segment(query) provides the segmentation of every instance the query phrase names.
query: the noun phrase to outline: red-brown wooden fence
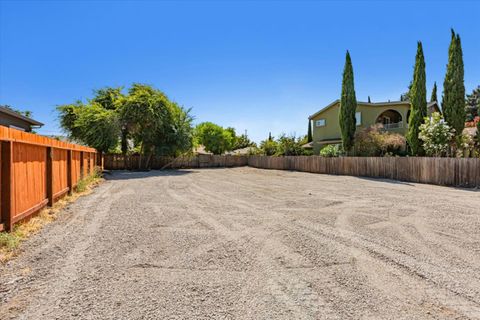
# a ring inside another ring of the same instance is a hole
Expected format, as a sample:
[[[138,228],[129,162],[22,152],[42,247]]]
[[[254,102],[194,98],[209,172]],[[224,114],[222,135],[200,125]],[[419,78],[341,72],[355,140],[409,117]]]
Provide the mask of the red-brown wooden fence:
[[[15,223],[29,217],[47,205],[51,205],[58,199],[75,188],[80,178],[93,171],[97,154],[95,149],[68,143],[45,137],[9,128],[0,126],[0,197],[1,201],[0,210],[0,230],[10,230]]]

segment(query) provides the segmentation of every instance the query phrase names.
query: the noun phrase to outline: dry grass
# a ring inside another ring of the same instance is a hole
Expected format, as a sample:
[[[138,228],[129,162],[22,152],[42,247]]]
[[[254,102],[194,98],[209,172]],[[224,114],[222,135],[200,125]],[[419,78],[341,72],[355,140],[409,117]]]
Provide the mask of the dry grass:
[[[75,201],[80,197],[87,195],[92,192],[93,188],[103,181],[100,175],[96,173],[78,182],[77,189],[72,195],[68,195],[59,200],[51,207],[47,207],[31,218],[14,226],[13,230],[10,232],[0,232],[0,263],[5,263],[20,252],[20,244],[27,239],[42,229],[42,227],[57,219],[58,215],[64,207]]]

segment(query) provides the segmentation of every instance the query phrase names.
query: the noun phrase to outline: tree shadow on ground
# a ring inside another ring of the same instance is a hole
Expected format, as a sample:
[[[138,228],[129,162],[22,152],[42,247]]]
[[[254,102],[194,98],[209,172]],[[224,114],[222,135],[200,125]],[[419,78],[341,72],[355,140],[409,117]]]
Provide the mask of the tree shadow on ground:
[[[184,170],[178,170],[171,169],[167,170],[160,170],[140,171],[118,170],[104,171],[103,177],[107,180],[121,180],[138,179],[154,177],[169,176],[181,176],[194,173],[194,171],[190,170],[182,169]]]

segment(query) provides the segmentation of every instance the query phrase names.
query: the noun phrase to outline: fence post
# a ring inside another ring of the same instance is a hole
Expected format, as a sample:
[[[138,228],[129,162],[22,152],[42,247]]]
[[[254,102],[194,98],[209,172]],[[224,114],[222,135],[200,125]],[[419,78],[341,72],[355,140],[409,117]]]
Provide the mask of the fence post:
[[[13,141],[2,141],[1,144],[1,191],[0,226],[2,226],[1,223],[4,223],[4,229],[7,231],[11,231],[13,223],[13,200],[14,202],[13,193]]]
[[[53,204],[53,151],[52,147],[47,147],[46,150],[46,188],[48,203],[47,205],[51,207]]]
[[[81,179],[84,178],[84,152],[82,151],[80,151],[80,177]]]
[[[67,150],[67,182],[68,190],[69,188],[68,194],[71,195],[73,194],[73,190],[72,171],[72,150]]]

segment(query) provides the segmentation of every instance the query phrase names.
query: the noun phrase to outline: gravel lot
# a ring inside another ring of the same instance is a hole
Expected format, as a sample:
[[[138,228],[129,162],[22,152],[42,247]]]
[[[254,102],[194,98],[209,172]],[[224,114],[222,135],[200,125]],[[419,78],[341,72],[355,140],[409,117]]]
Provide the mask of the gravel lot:
[[[0,268],[0,319],[39,319],[444,319],[480,319],[480,192],[476,191],[371,179],[245,168],[141,172],[116,172],[92,194],[69,206],[60,218],[24,244],[22,255]]]

